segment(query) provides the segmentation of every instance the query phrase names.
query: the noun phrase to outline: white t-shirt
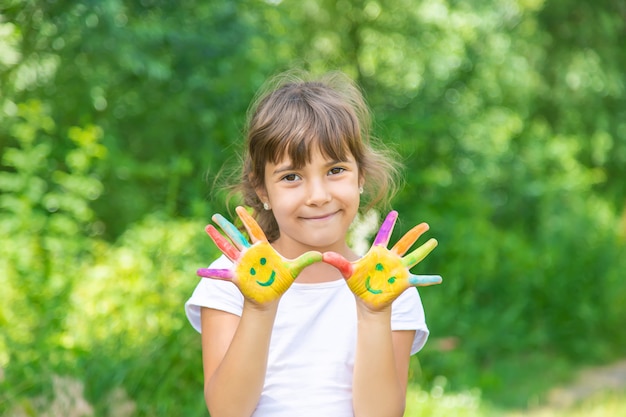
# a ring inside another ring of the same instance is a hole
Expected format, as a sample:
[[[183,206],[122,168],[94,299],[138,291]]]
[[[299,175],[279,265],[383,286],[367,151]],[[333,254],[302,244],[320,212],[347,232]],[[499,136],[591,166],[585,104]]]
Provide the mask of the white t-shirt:
[[[336,417],[353,416],[352,403],[352,380],[357,332],[357,317],[354,297],[344,279],[316,284],[306,284],[294,283],[281,298],[271,338],[265,385],[253,417],[306,417],[331,416]],[[200,313],[201,306],[221,310],[240,316],[242,312],[243,297],[238,289],[232,282],[202,278],[185,306],[187,317],[197,331],[201,331]],[[408,288],[392,305],[392,330],[416,330],[411,351],[413,355],[422,348],[428,336],[422,304],[416,288]],[[230,268],[231,262],[223,255],[212,264],[210,268]]]

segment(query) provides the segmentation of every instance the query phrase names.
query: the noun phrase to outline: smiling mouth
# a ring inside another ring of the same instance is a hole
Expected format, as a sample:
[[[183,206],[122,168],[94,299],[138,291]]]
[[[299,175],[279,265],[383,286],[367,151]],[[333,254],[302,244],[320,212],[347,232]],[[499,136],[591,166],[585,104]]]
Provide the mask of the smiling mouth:
[[[272,272],[268,280],[264,282],[258,281],[258,280],[256,281],[257,283],[258,284],[265,287],[269,286],[274,282],[276,273],[277,272],[273,271]]]
[[[365,281],[365,286],[368,292],[372,293],[373,294],[381,294],[382,292],[382,290],[373,289],[370,285],[370,277],[369,275]]]
[[[307,217],[302,217],[306,220],[310,220],[314,221],[319,220],[325,220],[329,219],[335,215],[337,213],[335,212],[326,214],[323,215]]]

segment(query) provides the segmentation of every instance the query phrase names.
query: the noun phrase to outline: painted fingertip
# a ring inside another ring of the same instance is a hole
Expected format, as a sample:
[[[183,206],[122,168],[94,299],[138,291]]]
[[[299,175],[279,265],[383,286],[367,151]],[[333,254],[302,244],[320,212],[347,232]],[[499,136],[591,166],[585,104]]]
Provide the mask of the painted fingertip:
[[[410,285],[415,286],[424,286],[440,284],[442,281],[442,277],[439,275],[411,275],[409,278]]]
[[[352,274],[353,270],[352,264],[341,255],[337,253],[333,252],[325,252],[322,256],[323,262],[327,263],[333,266],[339,270],[342,276],[346,279],[350,278]]]
[[[382,224],[373,242],[373,246],[386,246],[388,243],[396,222],[398,216],[398,212],[392,209],[388,214]]]
[[[204,278],[208,278],[224,280],[232,280],[233,274],[231,270],[227,269],[219,269],[201,268],[197,270],[197,275]]]
[[[210,270],[206,268],[201,268],[197,270],[196,274],[201,277],[206,278],[210,277]]]
[[[227,220],[221,214],[217,213],[215,213],[211,218],[214,222],[218,224],[221,222]]]
[[[323,256],[320,252],[316,251],[310,251],[303,254],[305,262],[310,263],[314,263],[322,260]]]
[[[321,252],[312,251],[311,252],[307,252],[303,254],[297,259],[297,263],[303,267],[301,268],[303,268],[317,262],[321,261],[323,258]]]
[[[312,264],[322,261],[322,253],[315,251],[311,251],[303,254],[296,258],[294,262],[285,262],[286,267],[290,270],[291,274],[294,278],[305,268]]]
[[[241,206],[237,206],[236,211],[244,226],[248,232],[250,237],[253,242],[262,241],[267,241],[265,233],[253,216],[245,207]]]

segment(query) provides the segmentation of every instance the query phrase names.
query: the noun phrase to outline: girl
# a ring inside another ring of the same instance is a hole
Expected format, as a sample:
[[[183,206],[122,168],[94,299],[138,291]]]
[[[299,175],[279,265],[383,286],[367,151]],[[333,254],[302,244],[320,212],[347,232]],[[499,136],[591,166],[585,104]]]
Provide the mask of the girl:
[[[362,204],[364,211],[388,199],[396,190],[397,158],[372,146],[369,135],[369,113],[361,93],[348,77],[335,72],[313,82],[290,74],[279,77],[250,109],[240,189],[245,204],[252,209],[254,219],[241,208],[236,209],[249,233],[252,245],[231,224],[218,214],[213,218],[230,238],[227,242],[211,225],[206,229],[225,254],[198,275],[220,279],[202,279],[185,306],[188,319],[202,336],[205,401],[212,417],[231,416],[333,416],[403,416],[410,357],[424,345],[428,332],[418,291],[408,286],[438,283],[437,278],[419,280],[407,271],[437,245],[433,239],[405,258],[400,258],[427,227],[423,223],[389,251],[385,247],[397,216],[393,211],[383,225],[371,250],[363,258],[346,244],[347,232]],[[399,263],[393,276],[382,271],[393,262]]]

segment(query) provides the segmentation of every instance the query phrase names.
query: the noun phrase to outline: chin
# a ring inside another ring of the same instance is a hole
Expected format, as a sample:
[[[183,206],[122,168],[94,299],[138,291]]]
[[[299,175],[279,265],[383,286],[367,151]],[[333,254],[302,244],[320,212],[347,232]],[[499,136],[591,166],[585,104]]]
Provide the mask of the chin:
[[[315,250],[323,252],[326,251],[337,251],[345,245],[345,241],[339,238],[338,240],[336,236],[332,238],[325,238],[321,237],[317,238],[307,239],[307,242],[302,242],[307,246],[311,248],[311,250]]]

